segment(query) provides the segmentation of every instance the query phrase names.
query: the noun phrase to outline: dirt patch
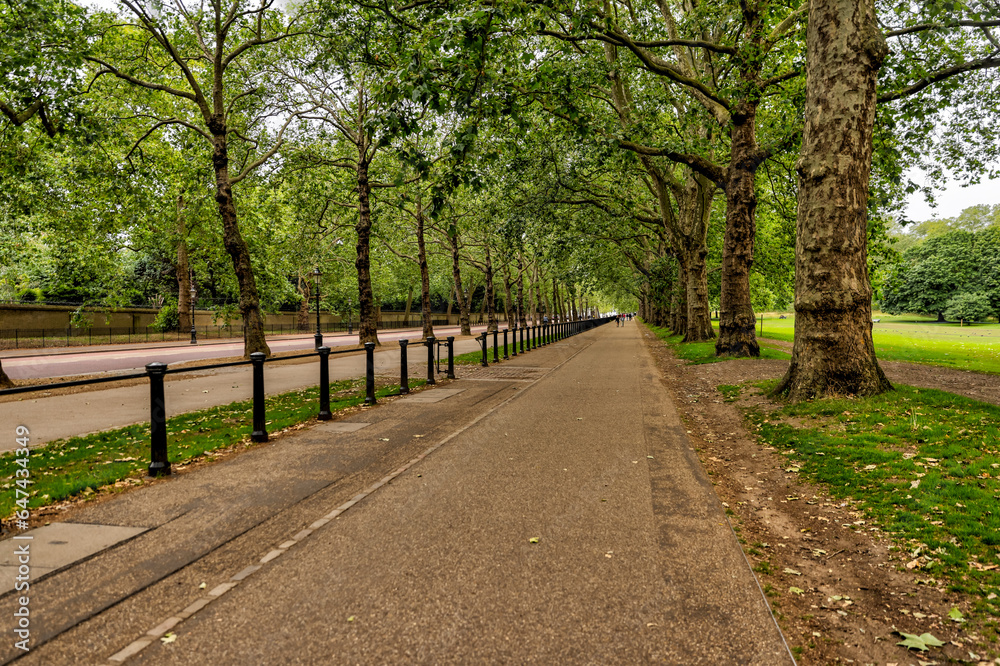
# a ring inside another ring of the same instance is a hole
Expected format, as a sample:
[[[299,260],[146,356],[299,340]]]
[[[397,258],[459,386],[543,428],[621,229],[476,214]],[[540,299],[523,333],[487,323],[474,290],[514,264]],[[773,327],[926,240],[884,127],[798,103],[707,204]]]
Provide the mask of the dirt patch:
[[[748,401],[729,402],[714,387],[781,377],[789,362],[778,360],[741,360],[687,366],[653,335],[644,331],[644,340],[663,373],[663,382],[674,397],[703,464],[710,477],[798,662],[804,665],[855,664],[904,665],[957,663],[1000,664],[996,647],[985,638],[974,623],[959,624],[950,620],[947,612],[956,607],[968,616],[969,599],[948,591],[944,583],[906,569],[904,554],[890,548],[892,542],[849,501],[833,500],[821,487],[800,481],[793,460],[760,443],[748,433],[738,406]],[[986,400],[970,393],[1000,386],[1000,377],[893,362],[884,366],[893,381],[947,390]],[[946,645],[922,655],[896,645],[902,639],[895,631],[920,635],[929,631]],[[763,407],[769,406],[768,398],[758,393],[746,399]],[[967,374],[983,384],[961,384]]]

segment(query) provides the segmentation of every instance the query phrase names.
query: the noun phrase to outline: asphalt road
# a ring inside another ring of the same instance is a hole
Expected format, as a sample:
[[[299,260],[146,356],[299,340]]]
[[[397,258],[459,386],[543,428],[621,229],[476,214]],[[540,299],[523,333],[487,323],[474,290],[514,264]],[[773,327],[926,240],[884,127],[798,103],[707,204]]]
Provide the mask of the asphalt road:
[[[60,349],[7,352],[0,356],[5,371],[12,380],[33,379],[113,372],[125,372],[140,369],[151,362],[175,363],[241,356],[244,348],[242,340],[227,342],[211,342],[195,345],[182,343],[166,345],[154,344],[119,345],[106,350],[96,346],[82,350]],[[309,336],[284,336],[269,339],[268,344],[273,353],[314,349],[314,337]],[[394,329],[379,332],[379,341],[385,343],[407,338],[420,337],[420,329]],[[332,347],[358,345],[357,335],[333,334],[324,336],[324,345]],[[460,335],[460,327],[437,327],[434,334],[440,338]],[[473,327],[473,334],[479,334],[486,326]]]

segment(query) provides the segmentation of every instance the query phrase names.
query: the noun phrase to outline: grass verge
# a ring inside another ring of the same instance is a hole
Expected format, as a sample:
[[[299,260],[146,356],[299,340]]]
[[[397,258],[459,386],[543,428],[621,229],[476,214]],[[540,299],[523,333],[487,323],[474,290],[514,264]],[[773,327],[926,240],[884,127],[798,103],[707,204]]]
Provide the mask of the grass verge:
[[[895,391],[863,399],[830,399],[784,405],[774,411],[746,410],[747,419],[761,441],[788,455],[787,470],[824,485],[833,497],[853,499],[879,527],[862,520],[846,526],[850,529],[884,529],[905,552],[906,568],[920,570],[926,584],[938,584],[941,578],[953,589],[977,599],[977,610],[1000,617],[1000,414],[1000,408],[941,391],[897,385]],[[756,384],[767,392],[775,384],[774,380]],[[724,386],[727,398],[733,394],[733,386]]]
[[[31,451],[27,458],[28,484],[17,483],[24,481],[20,458],[13,452],[0,454],[0,517],[9,518],[15,510],[15,489],[26,485],[30,488],[28,506],[34,508],[41,507],[127,479],[145,476],[149,462],[149,422],[108,431],[54,441]],[[172,464],[183,464],[249,439],[252,402],[247,400],[171,417],[167,423],[169,456]],[[267,429],[271,433],[315,419],[318,412],[319,390],[319,386],[266,397]],[[363,404],[365,395],[363,378],[331,383],[331,412]],[[399,387],[394,385],[381,388],[375,393],[379,398],[398,393]],[[426,384],[425,380],[410,379],[411,389]]]
[[[658,338],[671,347],[677,357],[691,364],[700,364],[731,360],[726,357],[716,357],[715,352],[715,341],[690,343],[682,343],[683,336],[675,335],[668,329],[644,323]],[[790,353],[762,344],[760,348],[760,359],[777,359],[786,360],[791,358]]]

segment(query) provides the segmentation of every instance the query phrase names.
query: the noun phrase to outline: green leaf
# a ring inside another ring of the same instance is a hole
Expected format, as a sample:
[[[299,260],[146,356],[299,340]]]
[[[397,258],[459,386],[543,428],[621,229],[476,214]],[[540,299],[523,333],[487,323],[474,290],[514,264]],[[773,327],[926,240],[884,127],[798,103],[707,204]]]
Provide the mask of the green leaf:
[[[929,633],[925,633],[920,636],[899,632],[904,639],[896,644],[911,649],[916,649],[925,652],[929,650],[929,647],[940,647],[945,644]]]
[[[964,616],[957,608],[953,608],[949,611],[948,616],[949,618],[956,622],[964,622],[965,620]]]

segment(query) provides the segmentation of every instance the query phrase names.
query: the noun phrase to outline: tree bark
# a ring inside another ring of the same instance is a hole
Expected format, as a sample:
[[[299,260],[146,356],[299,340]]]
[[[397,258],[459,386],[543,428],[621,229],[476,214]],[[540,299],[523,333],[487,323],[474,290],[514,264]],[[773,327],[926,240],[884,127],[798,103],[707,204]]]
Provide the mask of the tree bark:
[[[191,327],[191,305],[190,290],[191,286],[190,273],[190,268],[186,238],[187,234],[183,216],[184,204],[184,192],[178,193],[176,208],[176,231],[178,235],[176,274],[178,285],[178,324],[180,332],[189,331]]]
[[[421,309],[423,325],[422,335],[425,339],[434,336],[432,320],[429,273],[424,234],[424,219],[421,201],[418,197],[416,212],[417,228],[418,260],[421,282]]]
[[[681,226],[686,232],[681,240],[681,249],[685,258],[683,283],[685,288],[686,318],[684,333],[684,342],[702,342],[715,338],[708,301],[707,266],[707,234],[715,186],[709,179],[694,173],[690,178],[684,194],[679,198]]]
[[[732,117],[730,160],[726,173],[726,225],[724,239],[719,318],[719,333],[716,345],[716,356],[759,357],[759,348],[755,334],[755,315],[750,298],[749,275],[753,260],[755,233],[755,215],[757,200],[754,181],[759,153],[756,141],[755,119],[757,102],[742,101],[734,110]]]
[[[411,284],[408,288],[404,311],[404,316],[407,322],[409,321],[409,316],[411,312],[412,305],[413,299],[413,288]]]
[[[506,324],[508,329],[510,328],[513,321],[512,313],[511,282],[508,267],[505,262],[503,265],[504,280],[503,281],[505,293],[505,301],[504,306],[505,310]]]
[[[485,277],[486,283],[485,287],[486,291],[485,295],[485,299],[487,310],[487,330],[491,332],[498,330],[498,325],[496,309],[495,297],[494,276],[489,245],[485,245]]]
[[[525,312],[524,301],[523,268],[523,263],[521,257],[518,255],[517,267],[518,265],[517,292],[517,316],[519,323],[519,327],[523,328],[527,326],[526,316]]]
[[[359,319],[358,332],[360,345],[370,341],[380,346],[377,334],[377,322],[370,270],[370,239],[372,222],[370,204],[370,186],[368,174],[368,163],[359,159],[356,173],[359,207],[356,227],[357,239],[355,263],[359,290]]]
[[[873,0],[811,0],[807,36],[807,94],[802,149],[797,168],[799,183],[796,245],[795,326],[792,363],[776,391],[795,401],[835,395],[873,395],[892,389],[876,359],[872,338],[871,303],[872,291],[867,270],[867,215],[877,74],[889,50],[875,24]]]
[[[240,293],[239,306],[243,322],[244,342],[244,357],[248,359],[251,353],[260,352],[270,355],[264,330],[264,322],[260,307],[260,301],[253,270],[249,249],[240,231],[229,172],[227,129],[221,114],[215,114],[208,126],[213,138],[213,165],[216,177],[216,198],[223,226],[223,244],[233,263]]]
[[[302,275],[298,275],[298,291],[302,298],[297,315],[297,329],[304,332],[310,329],[309,313],[311,289],[311,283],[309,279]]]
[[[466,299],[462,288],[462,282],[460,268],[459,243],[459,237],[457,232],[448,232],[448,239],[451,247],[452,255],[453,281],[454,280],[456,298],[459,308],[459,319],[461,330],[461,335],[471,336],[471,328],[469,312],[469,299]]]
[[[0,362],[0,388],[12,388],[15,384],[9,377],[3,369],[2,366],[2,362]]]

